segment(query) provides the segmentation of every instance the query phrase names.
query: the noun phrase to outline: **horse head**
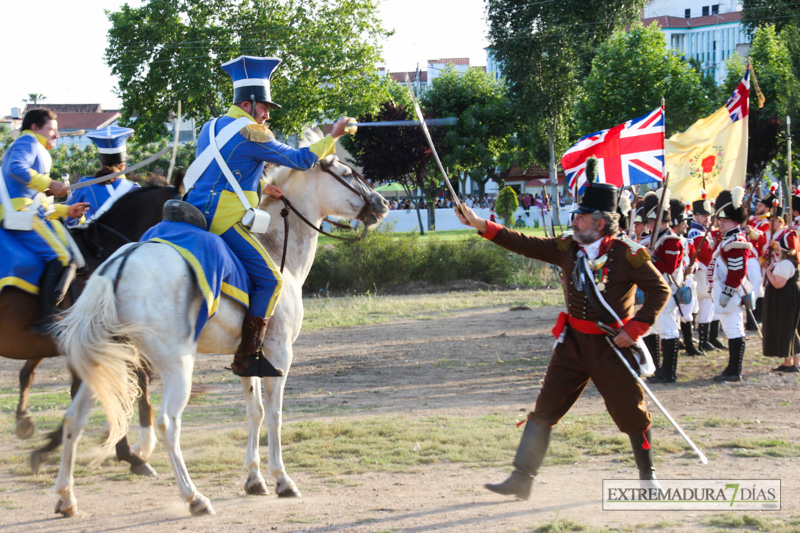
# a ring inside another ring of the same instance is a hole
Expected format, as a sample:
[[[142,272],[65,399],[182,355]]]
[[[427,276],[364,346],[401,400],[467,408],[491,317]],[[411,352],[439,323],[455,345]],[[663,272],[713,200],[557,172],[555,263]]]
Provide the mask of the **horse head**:
[[[268,175],[268,180],[282,187],[288,198],[299,208],[300,203],[313,204],[312,212],[307,212],[308,216],[318,216],[319,220],[329,216],[360,220],[368,227],[374,226],[389,213],[388,203],[382,195],[372,189],[370,185],[353,168],[339,160],[336,155],[330,155],[320,161],[317,166],[306,172],[298,172],[283,168],[273,168]],[[299,146],[307,146],[322,138],[321,132],[317,129],[305,131]]]

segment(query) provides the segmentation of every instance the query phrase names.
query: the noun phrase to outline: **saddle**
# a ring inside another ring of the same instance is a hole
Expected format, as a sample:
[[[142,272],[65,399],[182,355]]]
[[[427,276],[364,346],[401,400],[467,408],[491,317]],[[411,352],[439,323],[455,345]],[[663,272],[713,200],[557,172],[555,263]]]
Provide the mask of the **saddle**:
[[[184,201],[176,199],[170,199],[163,205],[163,220],[167,221],[188,223],[197,227],[203,230],[207,230],[207,223],[205,218],[200,210],[194,206]]]

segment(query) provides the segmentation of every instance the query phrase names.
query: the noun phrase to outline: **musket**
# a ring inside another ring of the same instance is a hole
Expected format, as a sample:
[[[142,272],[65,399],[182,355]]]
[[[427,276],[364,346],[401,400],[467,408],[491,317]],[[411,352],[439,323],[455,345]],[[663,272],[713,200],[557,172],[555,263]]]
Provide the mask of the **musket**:
[[[421,110],[421,109],[411,88],[411,84],[407,74],[406,75],[406,85],[417,117],[422,130],[432,152],[434,158],[458,209],[461,209],[461,203],[454,189],[442,164],[434,145]]]
[[[678,432],[696,453],[703,464],[708,464],[708,459],[677,423],[655,396],[643,380],[639,377],[638,373],[634,370],[612,340],[612,336],[615,336],[619,333],[602,322],[597,322],[597,326],[606,333],[605,339],[632,376],[648,395]]]
[[[167,147],[150,157],[134,165],[126,167],[126,169],[107,175],[85,181],[69,186],[69,190],[73,190],[112,180],[126,173],[131,172],[152,163],[172,149],[171,145]]]
[[[758,323],[758,322],[755,318],[754,314],[749,301],[748,294],[739,295],[749,317],[753,322],[756,326],[756,328],[759,338],[763,339],[763,336],[761,328]]]
[[[652,254],[654,245],[660,230],[660,224],[662,220],[664,202],[666,197],[666,193],[669,179],[669,172],[667,172],[664,182],[663,186],[664,192],[663,191],[659,201],[658,210],[656,217],[655,224],[650,242],[648,251]]]
[[[412,126],[418,126],[422,124],[419,120],[398,120],[396,121],[357,122],[352,121],[347,123],[347,128],[354,127],[389,127]],[[457,117],[449,117],[445,118],[437,118],[425,119],[424,122],[426,126],[449,126],[457,124]]]
[[[760,174],[758,178],[748,196],[746,202],[742,205],[748,206],[748,209],[751,204],[754,195],[757,190],[759,185],[762,180],[766,170],[766,166]]]

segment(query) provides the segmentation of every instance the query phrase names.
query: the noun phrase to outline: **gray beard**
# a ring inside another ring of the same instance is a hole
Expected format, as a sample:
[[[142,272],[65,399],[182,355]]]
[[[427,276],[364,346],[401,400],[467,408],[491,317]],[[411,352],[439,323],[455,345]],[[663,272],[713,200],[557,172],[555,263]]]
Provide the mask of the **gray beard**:
[[[584,245],[593,243],[594,242],[601,238],[601,236],[599,232],[593,228],[590,228],[582,232],[575,232],[572,237],[579,243]]]

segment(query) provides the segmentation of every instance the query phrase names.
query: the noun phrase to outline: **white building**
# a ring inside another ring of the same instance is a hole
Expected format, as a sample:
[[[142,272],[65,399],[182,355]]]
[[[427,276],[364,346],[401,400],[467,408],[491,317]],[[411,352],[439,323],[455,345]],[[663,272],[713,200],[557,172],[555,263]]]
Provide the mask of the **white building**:
[[[408,72],[390,72],[389,74],[394,81],[405,86],[407,77],[418,94],[422,92],[450,65],[457,72],[464,73],[470,68],[476,68],[485,69],[485,67],[470,67],[469,58],[443,58],[441,59],[432,59],[427,61],[426,68]],[[379,75],[386,76],[387,72],[384,66],[378,69]]]
[[[718,1],[712,4],[707,0],[652,0],[644,9],[642,23],[646,26],[656,22],[666,37],[668,48],[698,61],[704,73],[713,77],[717,85],[723,83],[727,73],[724,62],[735,52],[745,57],[749,49],[750,40],[741,23],[741,3],[737,0]]]

